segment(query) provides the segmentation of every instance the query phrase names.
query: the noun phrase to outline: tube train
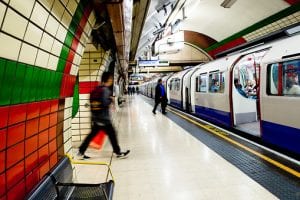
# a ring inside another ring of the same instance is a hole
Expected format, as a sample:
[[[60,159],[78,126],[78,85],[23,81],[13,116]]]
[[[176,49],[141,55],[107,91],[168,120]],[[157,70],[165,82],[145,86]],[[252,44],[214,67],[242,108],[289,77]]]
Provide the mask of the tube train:
[[[244,49],[213,61],[190,68],[161,78],[166,89],[169,104],[177,108],[218,125],[228,128],[236,129],[259,138],[265,143],[296,155],[300,155],[300,66],[300,34],[294,34],[292,36],[265,44],[258,45],[251,48]],[[143,94],[154,99],[155,88],[158,78],[140,85],[140,90]]]

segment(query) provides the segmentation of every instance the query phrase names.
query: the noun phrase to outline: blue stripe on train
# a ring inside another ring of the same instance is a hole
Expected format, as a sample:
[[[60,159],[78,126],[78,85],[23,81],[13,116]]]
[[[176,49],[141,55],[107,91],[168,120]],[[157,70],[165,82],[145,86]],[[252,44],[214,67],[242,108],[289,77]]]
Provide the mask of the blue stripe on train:
[[[300,154],[300,129],[290,127],[273,123],[271,122],[262,121],[262,139],[267,142],[283,148],[295,153]]]
[[[227,112],[214,109],[201,106],[195,105],[195,114],[200,117],[204,119],[212,122],[221,125],[228,127],[228,128],[231,127],[231,119],[230,112]]]
[[[171,105],[180,109],[182,109],[182,102],[179,100],[174,99],[170,98],[170,105]]]

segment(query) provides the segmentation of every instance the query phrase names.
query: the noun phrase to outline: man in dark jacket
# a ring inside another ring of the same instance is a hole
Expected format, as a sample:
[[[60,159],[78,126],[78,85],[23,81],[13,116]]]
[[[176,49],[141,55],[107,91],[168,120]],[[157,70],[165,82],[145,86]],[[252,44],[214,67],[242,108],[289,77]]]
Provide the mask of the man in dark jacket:
[[[110,117],[109,111],[109,107],[112,102],[111,91],[109,88],[113,84],[113,80],[112,75],[108,72],[104,72],[102,76],[101,85],[96,87],[90,95],[90,100],[92,116],[92,128],[91,132],[85,139],[81,145],[79,149],[78,155],[83,159],[90,158],[84,154],[90,142],[97,134],[100,130],[104,130],[108,136],[111,144],[113,148],[113,152],[115,153],[117,157],[126,157],[130,151],[122,152],[118,143],[116,132],[112,124]]]
[[[155,105],[152,111],[154,115],[155,113],[156,115],[156,109],[159,103],[161,103],[161,107],[163,115],[164,114],[166,114],[166,111],[165,111],[167,103],[167,98],[165,89],[163,85],[162,84],[162,79],[159,79],[155,89]]]

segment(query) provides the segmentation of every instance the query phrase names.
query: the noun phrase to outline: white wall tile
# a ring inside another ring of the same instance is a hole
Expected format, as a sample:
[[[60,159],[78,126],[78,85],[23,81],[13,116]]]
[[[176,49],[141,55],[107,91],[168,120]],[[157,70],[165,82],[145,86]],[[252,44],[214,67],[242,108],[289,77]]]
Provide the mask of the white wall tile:
[[[4,19],[4,23],[2,29],[7,32],[21,39],[23,39],[28,21],[28,20],[24,18],[20,15],[15,12],[11,9],[9,8]]]
[[[57,32],[56,37],[58,39],[62,42],[64,42],[65,38],[67,34],[67,30],[60,24],[59,28]]]
[[[9,36],[3,33],[0,33],[0,57],[7,58],[13,60],[17,60],[21,44],[21,41],[20,41]]]
[[[63,6],[60,2],[59,0],[55,0],[52,10],[53,11],[51,11],[54,16],[60,21],[62,17],[64,11],[64,7]]]
[[[59,56],[62,48],[63,44],[57,40],[55,40],[53,44],[51,52],[56,55]]]
[[[33,12],[31,16],[31,20],[34,22],[43,29],[44,29],[49,13],[46,9],[45,9],[38,3],[36,3],[34,7]]]
[[[39,0],[39,2],[45,6],[48,11],[49,9],[49,12],[54,2],[53,0]]]
[[[20,55],[19,57],[19,61],[22,62],[29,64],[34,65],[37,53],[37,48],[34,47],[25,43],[23,43],[21,49]]]
[[[51,52],[52,47],[54,40],[54,38],[50,36],[50,35],[45,32],[44,31],[41,42],[40,47],[41,48],[46,51],[49,52]]]
[[[45,28],[47,32],[48,32],[54,36],[56,35],[59,25],[59,23],[54,17],[50,15],[49,17]]]
[[[67,27],[69,27],[70,24],[72,20],[72,16],[68,13],[70,12],[64,12],[62,19],[62,23]]]
[[[30,23],[29,24],[26,31],[24,40],[28,42],[37,46],[39,46],[41,40],[42,34],[43,33],[42,30],[35,26],[34,24]]]
[[[27,1],[21,0],[10,0],[10,3],[9,3],[11,7],[12,7],[21,13],[26,17],[29,18],[34,5],[35,0],[25,0]]]
[[[49,57],[49,53],[46,52],[41,50],[38,50],[37,58],[35,64],[35,65],[43,68],[47,68],[47,65]]]
[[[52,70],[56,70],[57,68],[58,61],[58,57],[51,55],[50,55],[47,68]]]
[[[0,1],[0,23],[1,25],[4,18],[5,11],[7,7],[8,6],[6,6],[2,3]]]
[[[67,7],[69,11],[70,11],[73,16],[75,12],[77,7],[77,2],[74,0],[69,0]]]

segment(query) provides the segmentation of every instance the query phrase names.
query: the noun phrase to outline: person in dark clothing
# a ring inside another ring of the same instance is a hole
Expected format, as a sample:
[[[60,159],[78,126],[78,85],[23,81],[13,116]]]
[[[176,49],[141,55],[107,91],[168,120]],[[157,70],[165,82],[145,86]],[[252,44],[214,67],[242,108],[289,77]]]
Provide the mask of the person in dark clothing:
[[[166,114],[166,111],[165,111],[167,103],[167,98],[164,86],[162,84],[162,79],[159,79],[155,89],[155,104],[153,110],[152,109],[153,114],[156,114],[156,109],[159,103],[161,103],[161,107],[163,115],[164,114]]]
[[[100,130],[104,130],[108,136],[111,144],[113,148],[113,152],[115,153],[117,157],[125,157],[129,154],[130,150],[124,151],[126,152],[121,152],[120,146],[119,146],[115,130],[112,124],[110,117],[109,111],[109,107],[112,102],[111,92],[110,87],[113,83],[113,79],[112,75],[108,72],[104,72],[102,76],[101,85],[97,86],[90,94],[90,100],[92,116],[92,129],[89,135],[85,139],[79,148],[78,156],[84,159],[91,158],[84,154],[88,146],[91,141],[97,134]]]

